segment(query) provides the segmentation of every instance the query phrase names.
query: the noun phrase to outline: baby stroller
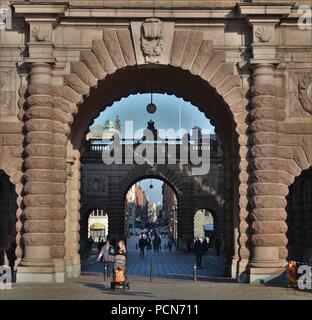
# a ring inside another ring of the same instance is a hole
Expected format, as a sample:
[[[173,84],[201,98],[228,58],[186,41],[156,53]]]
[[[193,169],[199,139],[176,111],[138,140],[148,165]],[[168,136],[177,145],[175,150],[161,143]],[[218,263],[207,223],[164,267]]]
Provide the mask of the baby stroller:
[[[111,288],[114,292],[116,290],[120,290],[125,291],[127,288],[129,291],[130,287],[128,280],[127,282],[126,263],[126,258],[125,256],[121,254],[116,254],[113,269],[113,280],[111,283]]]

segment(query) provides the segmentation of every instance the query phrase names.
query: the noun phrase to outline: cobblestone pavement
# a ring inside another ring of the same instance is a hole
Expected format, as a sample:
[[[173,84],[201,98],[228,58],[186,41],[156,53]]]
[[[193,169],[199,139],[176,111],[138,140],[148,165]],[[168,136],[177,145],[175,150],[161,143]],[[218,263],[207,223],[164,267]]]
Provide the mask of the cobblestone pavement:
[[[119,292],[112,292],[110,288],[110,280],[104,282],[102,271],[103,265],[96,262],[96,256],[92,256],[83,262],[83,269],[82,276],[62,284],[13,284],[12,290],[0,290],[0,299],[77,299],[100,300],[104,299],[115,300],[136,300],[155,299],[159,300],[182,299],[200,300],[209,299],[221,300],[221,299],[280,300],[312,299],[312,293],[287,288],[250,284],[239,284],[230,279],[222,277],[222,259],[214,256],[204,256],[203,268],[198,270],[198,282],[193,282],[192,278],[194,258],[192,254],[172,252],[162,252],[158,253],[148,252],[143,258],[138,256],[138,252],[135,248],[136,239],[131,239],[129,245],[129,265],[128,270],[130,285],[130,290],[125,293]],[[151,261],[155,266],[155,273],[151,283],[149,276],[149,268]]]

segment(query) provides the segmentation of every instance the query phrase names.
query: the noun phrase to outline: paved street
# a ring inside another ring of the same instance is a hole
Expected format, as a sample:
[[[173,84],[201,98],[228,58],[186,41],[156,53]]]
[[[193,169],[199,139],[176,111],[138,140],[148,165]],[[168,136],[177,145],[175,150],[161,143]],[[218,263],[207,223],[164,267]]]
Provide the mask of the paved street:
[[[109,286],[109,281],[104,282],[102,271],[102,263],[96,263],[96,256],[91,256],[83,262],[83,272],[80,278],[61,284],[14,284],[12,290],[0,290],[0,299],[83,299],[98,300],[105,299],[116,300],[173,299],[190,299],[194,300],[213,299],[250,299],[254,300],[277,299],[283,300],[296,299],[312,299],[312,293],[279,287],[270,287],[262,285],[238,284],[227,278],[222,278],[221,258],[213,256],[205,256],[203,262],[203,268],[198,270],[198,280],[195,284],[192,279],[194,256],[190,254],[174,252],[163,252],[158,253],[150,252],[146,253],[145,257],[140,257],[135,247],[137,239],[133,238],[129,242],[128,246],[129,262],[128,272],[131,289],[124,294],[120,292],[112,292]],[[151,283],[149,276],[149,269],[152,262],[155,266],[155,273]]]

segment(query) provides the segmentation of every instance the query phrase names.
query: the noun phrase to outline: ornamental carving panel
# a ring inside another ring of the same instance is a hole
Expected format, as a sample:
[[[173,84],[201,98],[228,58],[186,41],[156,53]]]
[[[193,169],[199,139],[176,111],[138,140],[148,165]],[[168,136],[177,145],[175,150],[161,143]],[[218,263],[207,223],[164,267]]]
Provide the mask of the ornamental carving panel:
[[[305,111],[310,112],[308,113],[312,114],[312,71],[307,74],[299,81],[298,88],[298,97],[301,104]]]
[[[145,62],[150,63],[158,63],[160,62],[159,58],[162,52],[164,44],[163,35],[163,24],[160,19],[154,18],[149,18],[144,21],[142,25],[141,32],[141,46],[143,54],[145,58]]]
[[[8,117],[6,116],[16,115],[16,109],[15,105],[16,97],[15,99],[16,91],[15,93],[16,85],[16,81],[15,74],[13,71],[7,70],[5,71],[1,71],[0,74],[0,106],[1,118]]]

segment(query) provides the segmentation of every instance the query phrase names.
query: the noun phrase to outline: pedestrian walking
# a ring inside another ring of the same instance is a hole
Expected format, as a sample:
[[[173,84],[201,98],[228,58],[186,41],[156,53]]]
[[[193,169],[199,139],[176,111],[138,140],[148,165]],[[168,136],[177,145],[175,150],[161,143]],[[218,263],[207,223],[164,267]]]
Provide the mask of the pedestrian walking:
[[[202,264],[203,247],[200,239],[198,238],[197,238],[194,244],[194,252],[196,256],[196,263],[198,268],[201,268]]]
[[[140,250],[140,256],[143,257],[144,257],[145,248],[147,244],[147,242],[145,238],[144,237],[143,232],[140,237],[138,245]]]

